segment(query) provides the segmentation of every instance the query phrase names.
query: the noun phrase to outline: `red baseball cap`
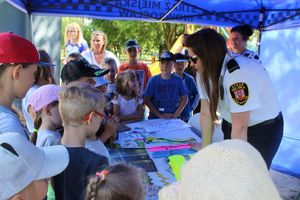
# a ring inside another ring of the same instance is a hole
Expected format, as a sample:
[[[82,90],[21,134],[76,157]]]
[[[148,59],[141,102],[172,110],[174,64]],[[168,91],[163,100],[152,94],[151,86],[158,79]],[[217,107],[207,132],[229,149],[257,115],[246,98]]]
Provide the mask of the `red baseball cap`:
[[[5,33],[0,33],[0,63],[39,63],[39,54],[36,48],[31,42],[24,38],[11,32],[3,32]]]

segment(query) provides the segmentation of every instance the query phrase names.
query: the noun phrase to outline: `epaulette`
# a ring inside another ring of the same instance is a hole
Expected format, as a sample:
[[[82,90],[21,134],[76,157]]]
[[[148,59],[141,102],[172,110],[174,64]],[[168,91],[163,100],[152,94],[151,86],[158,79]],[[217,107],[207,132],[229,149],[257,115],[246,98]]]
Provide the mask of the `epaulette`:
[[[236,70],[241,68],[239,67],[238,63],[234,60],[236,59],[231,59],[227,62],[226,66],[229,72],[230,73],[231,73]]]

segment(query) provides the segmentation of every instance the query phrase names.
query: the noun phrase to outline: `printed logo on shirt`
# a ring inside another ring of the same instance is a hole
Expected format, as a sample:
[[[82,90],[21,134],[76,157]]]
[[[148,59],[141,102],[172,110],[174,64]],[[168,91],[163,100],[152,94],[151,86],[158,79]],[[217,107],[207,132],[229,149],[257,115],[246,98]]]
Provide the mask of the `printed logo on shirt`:
[[[247,101],[249,96],[249,93],[247,84],[243,82],[238,82],[240,83],[235,83],[230,86],[230,91],[232,98],[236,103],[240,105],[244,105]]]

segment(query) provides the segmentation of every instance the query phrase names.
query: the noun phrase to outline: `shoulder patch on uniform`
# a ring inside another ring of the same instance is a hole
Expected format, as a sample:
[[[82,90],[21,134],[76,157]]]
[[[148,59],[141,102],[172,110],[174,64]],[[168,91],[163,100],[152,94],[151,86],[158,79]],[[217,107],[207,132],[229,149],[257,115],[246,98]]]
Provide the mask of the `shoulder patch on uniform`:
[[[241,68],[239,67],[238,63],[234,60],[236,59],[231,59],[227,62],[226,66],[229,71],[229,73],[231,73],[236,70]]]
[[[244,105],[247,101],[249,97],[249,92],[247,84],[243,82],[237,82],[239,83],[235,83],[230,86],[230,93],[233,100],[239,105]]]

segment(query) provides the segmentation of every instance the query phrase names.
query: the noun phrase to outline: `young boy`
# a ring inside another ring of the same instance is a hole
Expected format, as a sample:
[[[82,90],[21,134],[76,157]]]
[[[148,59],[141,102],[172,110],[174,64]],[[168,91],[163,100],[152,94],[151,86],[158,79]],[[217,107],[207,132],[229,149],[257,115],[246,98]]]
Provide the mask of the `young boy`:
[[[174,55],[170,52],[167,51],[162,53],[159,60],[160,62],[160,66],[161,74],[154,76],[149,80],[144,96],[144,101],[150,110],[149,119],[159,118],[170,119],[174,118],[178,118],[183,110],[188,101],[187,90],[182,79],[178,76],[172,73],[173,68],[175,63],[175,59]]]
[[[103,76],[109,72],[109,70],[107,69],[102,69],[93,67],[87,60],[80,56],[77,58],[75,58],[66,64],[63,68],[61,73],[61,77],[64,85],[71,86],[75,86],[82,83],[86,83],[92,85],[90,86],[95,86],[96,82],[94,79],[95,77],[99,77]],[[116,130],[119,122],[119,120],[116,116],[112,116],[109,118],[107,118],[104,128],[104,129],[100,137],[100,140],[104,143],[112,136],[116,134]]]
[[[74,200],[78,199],[79,200],[83,199],[88,177],[94,174],[108,165],[108,161],[106,157],[94,153],[85,148],[85,140],[89,137],[93,137],[99,128],[101,123],[105,116],[103,113],[105,98],[103,94],[95,88],[86,84],[79,84],[81,85],[62,88],[59,99],[59,110],[64,128],[64,133],[61,142],[68,150],[70,157],[70,161],[68,167],[60,174],[54,177],[54,188],[56,199]]]
[[[192,114],[192,111],[196,108],[198,104],[200,99],[197,88],[196,83],[193,77],[185,72],[184,73],[185,66],[188,62],[188,58],[182,54],[181,53],[177,53],[173,56],[175,56],[176,63],[175,64],[175,74],[183,78],[186,88],[187,86],[188,94],[188,102],[181,114],[179,118],[186,122],[190,119],[190,118]]]
[[[91,85],[95,85],[96,83],[94,79],[92,78],[102,76],[108,73],[110,71],[94,67],[90,64],[87,60],[80,56],[80,57],[74,59],[69,61],[63,68],[61,74],[61,78],[64,85],[69,85],[71,82],[73,86],[74,85],[78,84],[83,82]]]
[[[145,89],[149,79],[152,77],[150,70],[146,64],[137,60],[137,58],[139,54],[141,51],[139,45],[136,40],[131,40],[133,39],[129,40],[125,43],[125,51],[129,62],[121,64],[118,69],[118,73],[124,71],[128,69],[134,70],[138,73],[139,77],[139,79],[141,82],[141,94],[143,94],[144,89]]]

